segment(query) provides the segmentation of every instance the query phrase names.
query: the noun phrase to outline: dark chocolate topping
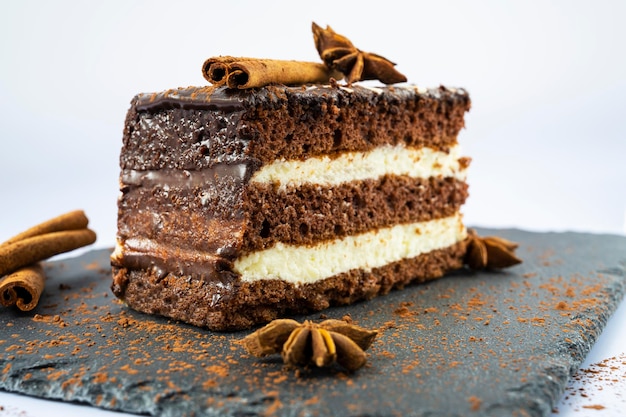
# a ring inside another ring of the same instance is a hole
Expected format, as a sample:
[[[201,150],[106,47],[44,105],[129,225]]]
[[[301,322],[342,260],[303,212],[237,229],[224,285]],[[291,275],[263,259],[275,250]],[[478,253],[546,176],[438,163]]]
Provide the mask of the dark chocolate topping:
[[[379,94],[398,99],[405,99],[412,96],[419,96],[433,98],[447,98],[465,101],[469,100],[468,94],[464,89],[443,87],[422,89],[415,86],[375,87],[353,86],[349,87],[325,85],[311,85],[302,87],[273,86],[241,90],[230,89],[226,87],[191,87],[172,89],[157,93],[142,93],[136,96],[136,110],[140,112],[174,108],[219,110],[227,112],[239,110],[259,102],[277,101],[281,99],[287,99],[291,96],[308,97],[312,99],[321,96],[354,97],[361,101],[365,98],[374,102]]]
[[[154,110],[179,108],[184,109],[196,109],[219,110],[226,112],[232,112],[243,108],[241,97],[237,95],[235,90],[230,90],[224,87],[220,88],[210,87],[190,87],[186,88],[172,89],[158,93],[143,93],[136,96],[137,103],[136,108],[137,112]]]

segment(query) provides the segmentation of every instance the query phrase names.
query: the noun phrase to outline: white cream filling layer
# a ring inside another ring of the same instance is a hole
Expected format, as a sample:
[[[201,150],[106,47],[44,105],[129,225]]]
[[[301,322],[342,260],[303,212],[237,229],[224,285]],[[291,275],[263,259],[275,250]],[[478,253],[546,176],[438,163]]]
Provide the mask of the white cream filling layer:
[[[447,152],[438,151],[428,147],[416,148],[408,148],[402,145],[392,146],[381,146],[369,152],[348,152],[333,158],[325,156],[298,161],[290,160],[282,160],[274,162],[263,167],[252,176],[251,182],[279,184],[279,188],[285,188],[289,186],[297,186],[308,183],[330,186],[346,182],[370,179],[376,179],[386,174],[397,175],[403,175],[415,178],[444,177],[452,177],[465,182],[466,176],[466,170],[459,160],[461,158],[459,145],[455,145]]]
[[[279,243],[269,249],[252,253],[235,261],[234,270],[241,274],[241,280],[250,282],[264,279],[277,278],[296,284],[312,283],[357,268],[368,270],[407,258],[412,258],[431,251],[448,247],[466,238],[466,230],[462,222],[462,215],[458,213],[450,217],[424,222],[398,225],[311,246],[296,246]]]

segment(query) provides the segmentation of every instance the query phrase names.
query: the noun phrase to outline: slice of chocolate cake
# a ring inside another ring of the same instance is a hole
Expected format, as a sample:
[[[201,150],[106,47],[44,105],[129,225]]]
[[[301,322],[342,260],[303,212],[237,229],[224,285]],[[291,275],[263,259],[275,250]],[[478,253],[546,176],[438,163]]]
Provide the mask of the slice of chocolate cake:
[[[135,310],[162,315],[215,330],[241,329],[290,314],[308,312],[367,299],[413,282],[429,281],[463,265],[467,235],[459,209],[468,196],[465,176],[468,160],[459,154],[457,137],[471,102],[465,90],[444,88],[425,90],[410,86],[377,88],[318,85],[303,87],[270,86],[257,89],[234,90],[223,87],[188,88],[135,96],[127,116],[122,147],[117,247],[112,256],[114,293]]]

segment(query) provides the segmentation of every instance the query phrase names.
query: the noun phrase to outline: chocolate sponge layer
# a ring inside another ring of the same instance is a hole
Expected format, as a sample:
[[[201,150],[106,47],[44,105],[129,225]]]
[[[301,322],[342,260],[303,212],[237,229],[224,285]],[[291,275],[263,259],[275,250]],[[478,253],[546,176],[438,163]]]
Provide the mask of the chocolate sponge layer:
[[[219,189],[207,184],[191,187],[167,181],[168,175],[163,175],[163,181],[156,184],[145,183],[139,186],[129,186],[123,192],[124,197],[121,201],[119,236],[126,239],[138,236],[163,244],[215,253],[219,250],[222,255],[232,260],[243,254],[271,247],[277,242],[289,244],[312,244],[402,223],[426,221],[450,216],[457,212],[467,197],[467,183],[451,178],[418,179],[402,176],[385,176],[379,179],[346,183],[333,187],[310,185],[279,191],[274,186],[255,183],[230,185],[224,180]],[[227,196],[238,196],[231,204],[224,204]],[[229,248],[226,255],[223,248]]]
[[[398,224],[427,221],[451,216],[458,211],[468,196],[466,183],[452,178],[440,178],[418,179],[402,176],[387,175],[379,179],[346,183],[332,187],[309,185],[278,193],[272,186],[255,185],[248,188],[243,211],[249,215],[243,241],[242,253],[268,248],[276,242],[310,245],[322,241],[340,238]]]

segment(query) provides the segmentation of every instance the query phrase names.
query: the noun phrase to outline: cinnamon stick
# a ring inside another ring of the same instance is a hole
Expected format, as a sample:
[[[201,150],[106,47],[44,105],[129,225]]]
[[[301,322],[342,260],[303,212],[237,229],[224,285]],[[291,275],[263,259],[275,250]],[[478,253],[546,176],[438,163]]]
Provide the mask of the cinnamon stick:
[[[39,262],[52,256],[75,249],[95,242],[96,236],[92,230],[87,229],[88,220],[83,210],[76,210],[53,218],[28,229],[0,244],[0,304],[4,306],[16,305],[21,311],[29,311],[35,308],[43,291],[45,283],[45,276],[44,271]]]
[[[251,58],[239,58],[226,56],[210,58],[203,64],[203,75],[210,82],[218,85],[226,83],[229,88],[245,89],[265,86],[271,84],[298,85],[313,83],[321,83],[328,82],[333,78],[340,78],[344,76],[339,72],[329,68],[325,65],[320,63],[288,60],[259,59]]]
[[[230,64],[238,61],[249,60],[253,58],[249,58],[226,56],[220,56],[218,57],[213,57],[206,60],[203,65],[203,75],[206,80],[215,85],[221,85],[226,83],[227,76],[230,71]]]
[[[30,228],[16,235],[1,244],[3,245],[13,243],[31,237],[47,233],[56,232],[66,230],[74,230],[86,228],[88,224],[88,219],[83,210],[75,210],[53,218]]]
[[[95,242],[96,238],[96,234],[92,230],[84,228],[84,229],[47,233],[27,238],[11,243],[0,245],[0,276],[13,272],[20,268],[43,260],[58,254],[70,251]]]
[[[22,311],[29,311],[35,308],[43,291],[45,282],[45,277],[43,269],[38,262],[37,264],[19,269],[13,273],[8,275],[0,280],[0,304],[6,307],[15,305]]]

